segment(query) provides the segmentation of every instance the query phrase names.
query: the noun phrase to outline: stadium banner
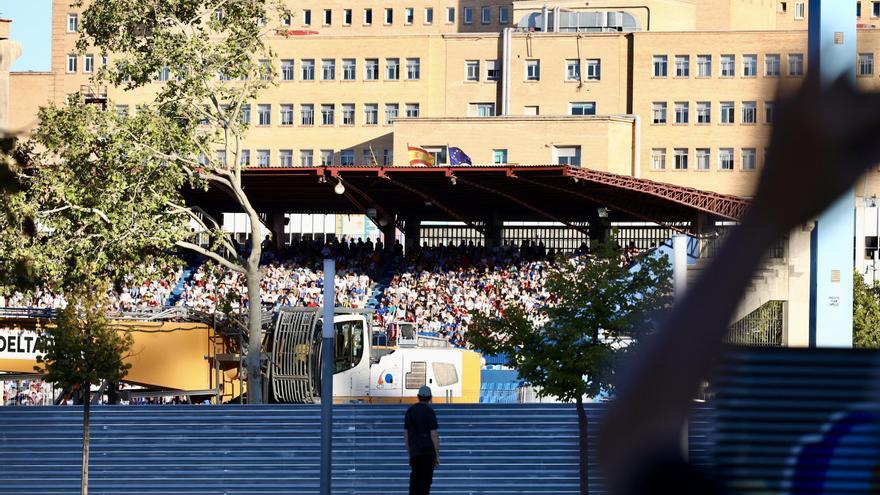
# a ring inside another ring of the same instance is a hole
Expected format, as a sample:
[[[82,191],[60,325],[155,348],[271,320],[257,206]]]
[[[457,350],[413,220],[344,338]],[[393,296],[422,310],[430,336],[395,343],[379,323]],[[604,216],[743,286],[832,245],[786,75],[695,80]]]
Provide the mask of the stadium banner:
[[[20,330],[0,329],[0,359],[27,360],[34,361],[37,356],[42,354],[37,348],[38,333],[31,330]]]

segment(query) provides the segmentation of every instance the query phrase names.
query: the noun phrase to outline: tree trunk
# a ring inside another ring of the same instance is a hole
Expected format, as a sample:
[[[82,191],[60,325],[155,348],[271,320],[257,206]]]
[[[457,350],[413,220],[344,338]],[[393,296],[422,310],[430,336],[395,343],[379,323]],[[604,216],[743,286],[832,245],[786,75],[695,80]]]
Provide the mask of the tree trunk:
[[[260,221],[255,213],[249,217],[251,221],[251,252],[246,264],[247,291],[249,304],[248,315],[248,329],[249,333],[248,350],[248,364],[247,387],[248,404],[263,404],[263,391],[261,361],[262,348],[261,343],[262,339],[261,316],[262,311],[261,292],[261,275],[259,265],[261,257]]]
[[[587,419],[582,397],[579,396],[576,401],[578,421],[579,445],[579,469],[580,495],[587,495],[589,491],[588,479],[589,469],[588,428]]]
[[[90,383],[86,380],[83,384],[82,397],[83,395],[83,433],[82,456],[81,485],[81,495],[88,495],[89,464],[89,444],[90,404],[91,400],[90,393]]]

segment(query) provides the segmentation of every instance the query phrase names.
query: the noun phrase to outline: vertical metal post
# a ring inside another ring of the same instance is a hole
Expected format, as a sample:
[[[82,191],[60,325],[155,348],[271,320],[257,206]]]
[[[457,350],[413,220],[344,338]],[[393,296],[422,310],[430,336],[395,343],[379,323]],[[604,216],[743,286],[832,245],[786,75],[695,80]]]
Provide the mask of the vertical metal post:
[[[681,302],[684,296],[687,284],[687,251],[688,235],[678,234],[673,234],[673,279],[674,301],[677,304]],[[687,461],[689,452],[689,428],[686,420],[682,428],[681,449],[683,458]]]
[[[854,225],[854,192],[850,189],[821,214],[812,233],[811,268],[810,347],[852,347],[852,315],[853,301],[852,294],[854,263],[853,253]],[[856,10],[854,2],[837,0],[811,0],[809,4],[808,34],[809,66],[818,67],[822,84],[829,85],[842,75],[855,82],[856,50]]]
[[[324,260],[324,297],[322,331],[322,358],[321,393],[321,466],[320,489],[321,495],[331,495],[332,465],[333,389],[334,353],[334,320],[335,298],[335,259],[329,258]]]

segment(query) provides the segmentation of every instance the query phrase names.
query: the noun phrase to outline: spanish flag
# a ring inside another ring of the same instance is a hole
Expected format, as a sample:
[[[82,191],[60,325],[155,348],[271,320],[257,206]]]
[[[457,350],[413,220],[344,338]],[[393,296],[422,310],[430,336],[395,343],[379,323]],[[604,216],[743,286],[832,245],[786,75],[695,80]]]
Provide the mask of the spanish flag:
[[[434,160],[433,156],[427,151],[422,148],[418,147],[408,146],[408,153],[410,165],[417,165],[434,166]]]

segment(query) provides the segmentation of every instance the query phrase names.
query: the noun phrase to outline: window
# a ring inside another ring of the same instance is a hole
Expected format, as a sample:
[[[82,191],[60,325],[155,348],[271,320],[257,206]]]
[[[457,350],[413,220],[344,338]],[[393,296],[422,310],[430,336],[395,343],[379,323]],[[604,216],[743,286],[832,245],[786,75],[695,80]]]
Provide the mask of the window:
[[[526,60],[526,81],[540,81],[540,60]]]
[[[755,124],[757,121],[757,107],[756,102],[752,101],[742,102],[742,124]]]
[[[204,167],[208,165],[208,157],[203,153],[199,153],[197,160],[198,164]]]
[[[420,111],[420,107],[418,103],[407,103],[405,109],[407,118],[415,118],[419,117]]]
[[[757,74],[757,55],[752,54],[743,55],[743,77],[755,77]]]
[[[803,76],[804,72],[804,59],[803,54],[789,54],[788,58],[789,70],[789,76]]]
[[[267,81],[271,79],[272,75],[272,66],[269,60],[259,60],[261,79]]]
[[[293,150],[287,149],[283,149],[279,151],[279,161],[281,167],[288,167],[288,168],[293,166]]]
[[[378,104],[365,104],[364,109],[364,125],[378,125]]]
[[[283,81],[290,81],[294,80],[294,61],[290,59],[281,60],[281,75]]]
[[[712,55],[697,55],[697,77],[711,77],[712,73]]]
[[[379,59],[365,59],[365,66],[364,80],[378,80],[379,63]]]
[[[322,124],[320,125],[330,126],[334,125],[335,111],[335,105],[331,104],[322,104],[321,106],[322,120]]]
[[[250,125],[251,119],[251,108],[250,104],[245,104],[241,106],[241,112],[240,117],[242,125],[246,126]]]
[[[765,102],[765,124],[771,124],[774,122],[775,104],[774,102]]]
[[[433,23],[433,8],[426,8],[425,11],[425,24],[429,24],[429,25]]]
[[[284,26],[291,26],[293,20],[292,15],[288,14],[285,14],[282,19],[282,22]]]
[[[652,105],[652,112],[653,116],[652,123],[655,124],[665,124],[667,120],[667,104],[664,102],[654,102]]]
[[[78,14],[74,13],[70,13],[67,17],[67,33],[73,33],[78,32]]]
[[[241,166],[248,167],[251,165],[251,153],[249,149],[244,149],[240,151],[239,158],[239,162]]]
[[[312,167],[314,164],[314,155],[313,150],[310,149],[306,150],[300,150],[300,165],[304,167]]]
[[[689,77],[690,59],[689,55],[676,55],[675,58],[675,77]]]
[[[300,104],[301,114],[301,125],[308,126],[314,125],[314,104]]]
[[[471,106],[471,115],[478,117],[491,117],[495,115],[495,103],[472,103]]]
[[[447,7],[446,12],[446,22],[449,23],[454,23],[455,21],[455,7]]]
[[[580,81],[580,61],[576,59],[574,60],[566,60],[566,81]]]
[[[666,166],[666,148],[654,148],[652,150],[651,157],[652,169],[657,170],[665,170]]]
[[[586,80],[591,81],[596,81],[600,80],[601,76],[601,63],[600,59],[587,59],[586,62]]]
[[[780,2],[779,7],[779,12],[782,13],[786,13],[787,11],[787,2],[783,1],[784,2]]]
[[[129,106],[127,105],[116,105],[116,113],[118,117],[124,117],[128,116],[129,112]]]
[[[355,104],[342,104],[342,120],[341,125],[347,126],[354,125],[355,121]]]
[[[756,170],[756,149],[752,148],[743,148],[742,151],[742,169],[747,171]]]
[[[721,123],[726,124],[730,124],[734,123],[734,102],[720,102],[721,116]]]
[[[688,161],[689,153],[687,148],[674,148],[674,170],[687,170],[688,166]]]
[[[486,67],[487,70],[486,75],[486,79],[489,81],[498,81],[500,78],[500,66],[497,60],[486,60]]]
[[[400,62],[398,58],[387,58],[386,61],[386,80],[399,80],[400,76]]]
[[[270,167],[270,150],[261,149],[257,151],[257,165],[260,167]]]
[[[258,104],[258,125],[262,126],[266,126],[271,125],[271,104]]]
[[[67,58],[67,73],[77,73],[77,54],[69,54]]]
[[[364,11],[364,19],[363,21],[364,25],[371,25],[373,21],[373,13],[372,8],[365,8]]]
[[[523,115],[530,116],[538,116],[540,112],[539,106],[524,106]]]
[[[880,2],[876,1],[872,1],[872,17],[880,17]]]
[[[406,61],[407,76],[407,80],[420,80],[420,58],[407,58]]]
[[[508,149],[494,149],[493,152],[493,164],[508,164]]]
[[[734,170],[734,156],[732,148],[719,148],[719,170]]]
[[[321,166],[331,166],[333,163],[333,154],[334,154],[332,150],[328,150],[324,149],[326,150],[321,150]]]
[[[86,54],[84,57],[84,73],[92,73],[94,69],[94,54]],[[159,70],[157,80],[162,81],[167,81],[170,72],[167,67],[163,67],[163,68]]]
[[[596,115],[596,106],[595,102],[574,102],[570,104],[570,115],[575,116],[589,116]]]
[[[655,55],[653,58],[653,73],[654,77],[667,77],[667,55]]]
[[[483,6],[481,10],[481,20],[482,24],[489,24],[491,20],[491,8],[487,6]]]
[[[352,10],[350,9],[344,9],[343,14],[343,25],[348,26],[352,25]]]
[[[345,166],[353,166],[355,163],[355,151],[352,149],[341,150],[340,157],[340,165]]]
[[[795,19],[799,20],[803,20],[805,17],[805,2],[796,2],[795,5],[795,11],[794,15]]]
[[[356,59],[343,59],[343,80],[352,81],[356,79]]]
[[[303,23],[306,27],[311,25],[311,10],[307,9],[306,8],[303,12]]]
[[[102,67],[106,67],[108,64],[108,57],[106,56],[102,56],[101,59]]]
[[[470,81],[474,82],[479,81],[480,73],[480,62],[478,61],[470,60],[465,62],[466,66],[466,75],[465,77],[466,81]]]
[[[362,150],[362,159],[361,164],[364,165],[369,165],[373,163],[373,159],[371,150],[370,148],[366,148]]]
[[[473,23],[473,8],[471,7],[464,7],[463,10],[464,20],[464,24],[469,25]]]
[[[399,104],[395,103],[389,103],[385,105],[385,124],[388,125],[392,124],[394,119],[398,118],[399,112]]]
[[[721,77],[734,77],[735,73],[735,55],[721,55]]]
[[[781,58],[779,54],[767,54],[765,58],[765,76],[770,77],[778,77],[780,74]]]
[[[329,81],[335,79],[335,59],[322,59],[322,79]]]
[[[711,123],[711,102],[697,102],[696,111],[697,109],[697,124],[707,124]]]
[[[711,159],[710,154],[710,150],[707,148],[696,148],[696,170],[710,170],[710,163]]]
[[[414,9],[412,8],[406,8],[405,11],[405,24],[409,25],[413,24],[414,18]]]
[[[862,15],[861,6],[861,2],[860,0],[856,0],[856,14],[859,19]]]
[[[391,8],[386,8],[384,11],[384,24],[389,25],[393,23],[393,9]]]
[[[330,9],[325,9],[323,12],[323,25],[328,26],[332,25],[332,10]]]
[[[675,124],[687,124],[689,120],[689,102],[675,102]]]
[[[874,57],[873,53],[860,53],[858,56],[858,76],[872,76],[874,69]],[[85,72],[89,72],[88,68]]]
[[[291,104],[281,104],[281,125],[289,126],[294,124],[294,106]]]
[[[301,66],[302,80],[307,81],[313,81],[315,78],[315,63],[314,59],[305,59],[301,61]]]
[[[581,162],[581,150],[580,146],[568,146],[566,147],[555,147],[556,160],[556,164],[561,165],[580,166]]]
[[[384,166],[389,166],[393,165],[393,150],[389,149],[384,149],[383,152],[383,162],[382,162]]]
[[[504,6],[500,6],[499,9],[499,23],[502,24],[508,24],[509,22],[509,11],[508,7]]]

